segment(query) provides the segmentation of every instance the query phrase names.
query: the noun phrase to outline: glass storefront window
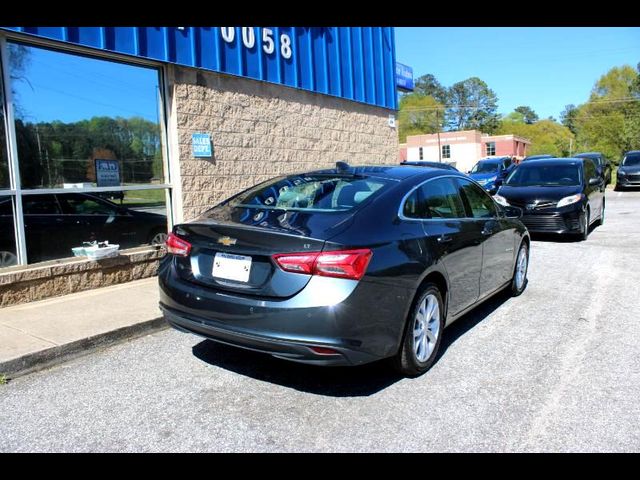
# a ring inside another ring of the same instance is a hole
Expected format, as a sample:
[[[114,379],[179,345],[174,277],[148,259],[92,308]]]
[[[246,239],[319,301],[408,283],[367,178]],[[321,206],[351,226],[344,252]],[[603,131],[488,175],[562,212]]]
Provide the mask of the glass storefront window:
[[[17,43],[8,42],[9,67],[15,116],[15,126],[21,184],[22,189],[36,189],[70,187],[120,186],[164,183],[160,118],[159,71],[153,68],[126,64]],[[113,175],[107,179],[99,175],[100,161],[111,165]]]
[[[86,242],[102,242],[107,241],[111,244],[118,244],[121,250],[145,245],[162,244],[167,236],[166,189],[119,192],[69,193],[54,193],[23,196],[23,209],[26,235],[27,257],[31,263],[72,256],[72,248],[82,246]]]
[[[14,220],[14,215],[13,198],[10,196],[0,196],[0,268],[17,265],[17,258],[15,241]]]
[[[0,76],[0,189],[8,189],[10,185],[8,162],[8,147],[6,133],[5,120],[4,95],[1,74]]]
[[[167,204],[171,189],[167,186],[162,138],[162,114],[161,77],[159,68],[136,65],[7,40],[2,60],[7,82],[4,90],[13,102],[13,117],[6,121],[6,97],[0,99],[0,267],[23,263],[34,263],[73,257],[75,248],[91,242],[107,242],[120,245],[120,250],[146,245],[163,244],[168,230]],[[21,254],[16,250],[16,239],[24,236],[25,251]],[[17,167],[14,178],[20,182],[11,190],[10,169]],[[95,191],[97,187],[110,187],[113,191]],[[21,204],[22,218],[14,217]],[[17,152],[17,159],[8,158],[11,151]],[[24,222],[24,234],[20,220]]]

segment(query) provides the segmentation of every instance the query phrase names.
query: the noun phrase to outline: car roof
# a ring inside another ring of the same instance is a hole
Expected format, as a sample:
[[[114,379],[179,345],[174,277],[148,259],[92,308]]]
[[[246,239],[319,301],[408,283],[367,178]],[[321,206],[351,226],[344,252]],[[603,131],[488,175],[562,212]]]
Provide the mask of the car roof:
[[[574,156],[578,158],[585,157],[598,156],[602,156],[602,153],[598,152],[584,152],[582,153],[577,154]]]
[[[368,165],[364,166],[353,166],[346,172],[337,172],[336,169],[325,169],[305,172],[309,174],[337,174],[341,173],[366,175],[367,176],[391,179],[402,180],[418,175],[428,178],[443,175],[454,175],[458,174],[462,177],[467,177],[458,171],[436,167],[405,165]]]
[[[521,164],[522,165],[530,165],[532,169],[533,166],[548,165],[560,165],[564,164],[571,163],[576,165],[581,164],[586,160],[585,158],[565,157],[554,157],[552,158],[548,158],[538,159],[535,163],[531,163]]]

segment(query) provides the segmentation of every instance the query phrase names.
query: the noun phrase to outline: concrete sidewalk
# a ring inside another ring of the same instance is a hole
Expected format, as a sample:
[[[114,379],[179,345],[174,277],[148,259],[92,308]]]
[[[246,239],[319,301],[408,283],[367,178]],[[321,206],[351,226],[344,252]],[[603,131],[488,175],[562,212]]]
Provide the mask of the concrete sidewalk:
[[[25,304],[0,309],[0,375],[11,378],[53,365],[88,352],[95,348],[107,346],[123,340],[164,328],[166,324],[158,307],[158,285],[157,276],[145,279]]]

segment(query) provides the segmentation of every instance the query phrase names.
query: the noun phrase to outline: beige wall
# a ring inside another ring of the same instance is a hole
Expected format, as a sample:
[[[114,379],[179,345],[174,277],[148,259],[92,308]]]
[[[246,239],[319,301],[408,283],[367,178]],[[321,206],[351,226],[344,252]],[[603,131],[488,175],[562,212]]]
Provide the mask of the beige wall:
[[[398,140],[396,129],[388,126],[389,110],[277,85],[225,75],[200,71],[194,69],[171,66],[169,70],[169,91],[171,95],[169,133],[172,144],[172,159],[179,158],[179,164],[173,166],[175,221],[189,220],[231,195],[274,176],[319,168],[333,167],[339,159],[354,165],[371,164],[397,164]],[[215,156],[211,159],[192,158],[191,135],[198,132],[211,134]]]

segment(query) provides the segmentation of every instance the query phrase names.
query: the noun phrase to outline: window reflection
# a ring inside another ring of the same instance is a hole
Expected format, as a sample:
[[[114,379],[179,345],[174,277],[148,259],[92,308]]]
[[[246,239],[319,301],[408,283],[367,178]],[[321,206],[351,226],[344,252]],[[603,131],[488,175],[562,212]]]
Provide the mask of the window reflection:
[[[159,75],[156,69],[129,65],[9,42],[9,63],[12,93],[16,117],[15,122],[21,183],[23,188],[50,188],[70,186],[100,186],[100,179],[96,172],[98,160],[113,160],[117,169],[116,181],[107,186],[120,186],[146,184],[158,184],[164,182],[159,114]]]
[[[13,198],[8,196],[0,197],[0,268],[16,265],[17,261],[14,227],[14,217]]]
[[[23,196],[23,204],[28,261],[31,263],[72,256],[72,248],[82,246],[84,242],[100,242],[107,241],[111,244],[117,244],[123,249],[152,244],[162,244],[167,237],[166,194],[164,189],[123,191],[119,192],[43,194]]]
[[[10,185],[8,166],[8,150],[5,126],[5,120],[4,101],[2,79],[0,74],[0,189],[8,189]]]

